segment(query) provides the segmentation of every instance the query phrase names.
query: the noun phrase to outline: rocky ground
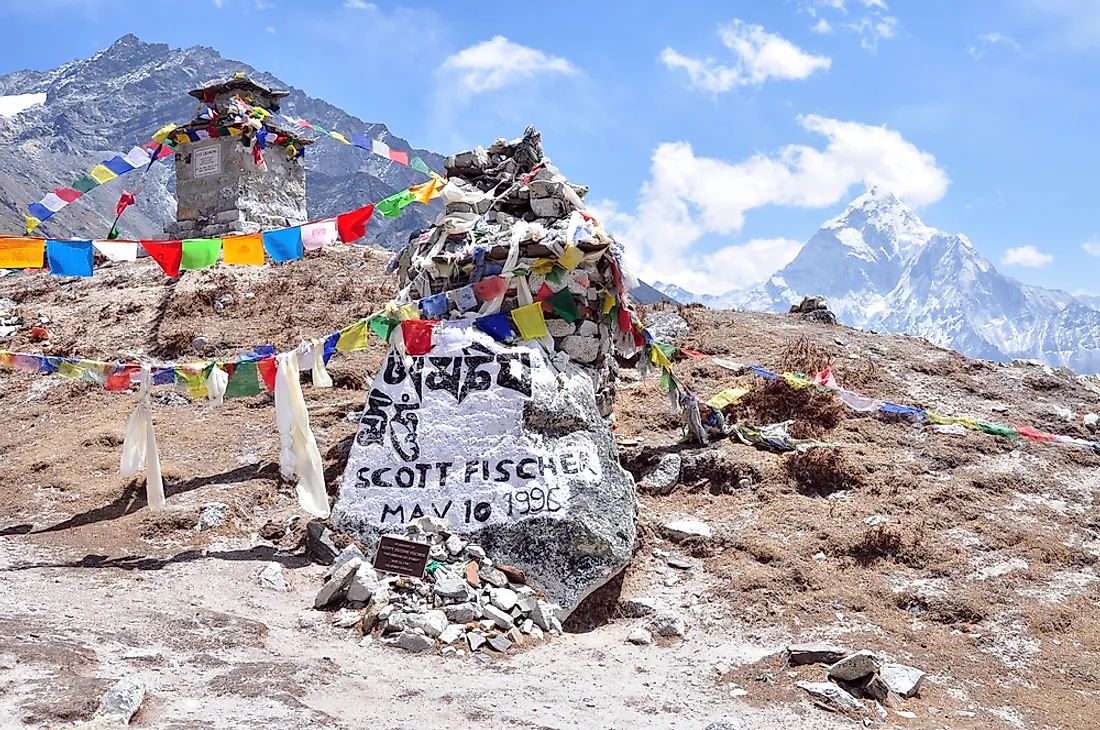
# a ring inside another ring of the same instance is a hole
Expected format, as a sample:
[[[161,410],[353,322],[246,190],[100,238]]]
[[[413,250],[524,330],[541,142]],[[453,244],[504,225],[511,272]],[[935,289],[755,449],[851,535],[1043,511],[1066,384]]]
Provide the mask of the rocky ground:
[[[783,666],[788,643],[818,641],[867,650],[928,672],[919,695],[888,708],[884,726],[906,728],[1093,728],[1100,713],[1100,620],[1096,612],[1100,522],[1094,502],[1100,486],[1100,454],[979,434],[953,436],[761,387],[761,382],[707,359],[676,362],[677,369],[701,396],[751,382],[757,389],[734,413],[748,423],[795,419],[794,434],[839,445],[801,455],[771,454],[728,440],[705,447],[684,442],[656,382],[624,370],[616,410],[623,462],[640,479],[640,543],[609,620],[593,611],[594,630],[520,642],[505,654],[409,653],[332,624],[339,612],[312,608],[328,567],[312,561],[305,551],[305,521],[278,470],[278,437],[267,395],[215,407],[160,388],[153,410],[168,496],[167,511],[146,509],[143,483],[118,477],[119,447],[136,396],[111,394],[90,383],[16,372],[0,373],[0,705],[0,727],[59,728],[91,719],[104,693],[123,677],[142,681],[148,691],[130,726],[165,728],[317,727],[605,727],[702,728],[723,718],[741,718],[749,728],[852,727],[861,720],[821,710],[796,683],[824,681],[820,665]],[[52,352],[105,358],[138,356],[180,359],[230,355],[260,343],[285,348],[353,321],[387,300],[391,284],[380,275],[384,253],[339,247],[297,262],[257,269],[219,267],[166,280],[150,261],[102,267],[94,279],[74,282],[33,274],[0,278],[0,312],[19,325],[10,349],[41,351],[29,338],[29,324],[47,328]],[[787,316],[689,309],[680,312],[692,328],[680,345],[731,361],[806,371],[831,362],[839,383],[873,396],[956,415],[1093,438],[1085,415],[1100,412],[1100,381],[1031,365],[1002,366],[970,360],[912,337],[875,335]],[[336,357],[330,367],[336,388],[305,391],[330,484],[334,491],[381,347]],[[687,634],[635,645],[654,620],[638,609],[647,602],[680,615]],[[666,526],[684,520],[702,522],[711,534],[693,537]],[[286,591],[260,582],[280,565]]]

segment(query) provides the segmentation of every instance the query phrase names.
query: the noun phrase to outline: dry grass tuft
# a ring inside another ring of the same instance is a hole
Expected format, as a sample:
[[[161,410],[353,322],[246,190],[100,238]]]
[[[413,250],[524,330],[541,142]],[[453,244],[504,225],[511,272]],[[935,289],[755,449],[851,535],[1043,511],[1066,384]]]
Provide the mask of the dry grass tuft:
[[[785,466],[787,473],[796,484],[799,492],[805,495],[825,497],[836,492],[847,489],[853,489],[863,486],[865,482],[861,469],[853,463],[838,448],[820,448],[801,453],[792,454],[786,459]]]
[[[819,391],[815,388],[794,389],[782,380],[765,381],[742,399],[741,403],[728,410],[737,420],[755,425],[764,425],[789,420],[795,421],[790,430],[791,435],[796,438],[815,438],[835,428],[846,415],[846,406],[831,393]]]

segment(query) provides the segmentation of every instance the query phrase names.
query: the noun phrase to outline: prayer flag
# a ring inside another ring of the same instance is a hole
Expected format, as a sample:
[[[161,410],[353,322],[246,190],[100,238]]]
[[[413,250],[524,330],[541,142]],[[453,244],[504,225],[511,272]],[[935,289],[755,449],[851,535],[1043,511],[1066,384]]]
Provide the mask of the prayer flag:
[[[672,365],[667,355],[657,343],[654,343],[650,349],[650,357],[652,362],[663,369],[671,369]]]
[[[327,364],[336,351],[336,347],[341,333],[336,332],[330,335],[324,342],[322,355],[324,364]]]
[[[418,156],[414,156],[409,162],[410,167],[424,174],[431,174],[431,171],[423,160]]]
[[[100,183],[89,175],[85,175],[77,180],[71,185],[71,189],[75,190],[82,194],[86,193],[99,185]]]
[[[176,370],[177,383],[185,384],[192,400],[204,397],[208,394],[208,390],[205,380],[205,366],[198,364],[178,367]]]
[[[302,258],[304,254],[300,227],[294,227],[285,229],[263,232],[263,238],[264,248],[275,262],[283,262]]]
[[[408,156],[406,152],[391,149],[389,152],[390,159],[402,165],[408,166]]]
[[[360,350],[365,349],[368,345],[368,329],[365,322],[359,322],[341,333],[336,345],[337,351],[344,352]]]
[[[439,322],[434,320],[403,320],[401,324],[402,334],[407,354],[411,356],[424,355],[428,354],[432,348],[432,333]]]
[[[376,139],[371,139],[371,150],[374,154],[389,158],[390,149],[388,145]]]
[[[618,325],[620,330],[625,333],[631,332],[633,328],[629,311],[626,306],[620,306],[618,318]]]
[[[46,255],[51,274],[58,276],[73,276],[88,277],[93,275],[93,246],[91,240],[75,241],[66,241],[49,239],[46,243]]]
[[[443,188],[446,184],[446,180],[439,178],[433,178],[432,180],[409,188],[415,200],[420,203],[427,204],[433,199],[441,194]]]
[[[52,213],[56,213],[67,205],[66,201],[63,200],[54,193],[50,191],[39,203]]]
[[[579,316],[579,310],[573,295],[569,288],[564,288],[542,301],[544,309],[547,305],[565,321],[571,323],[575,322]]]
[[[473,291],[481,301],[487,301],[505,294],[507,290],[507,285],[504,278],[499,276],[495,276],[488,279],[472,284]]]
[[[277,372],[277,364],[274,356],[256,361],[257,369],[261,377],[268,392],[274,392]]]
[[[135,166],[130,164],[127,160],[117,155],[111,159],[103,161],[102,165],[117,176],[124,174],[133,170]]]
[[[409,204],[413,202],[415,198],[410,190],[406,189],[388,197],[376,204],[376,208],[385,218],[393,218],[399,216],[402,209]]]
[[[476,308],[478,303],[475,295],[473,286],[467,286],[450,292],[458,309],[464,312],[469,311]]]
[[[511,311],[511,316],[523,339],[535,339],[549,335],[545,322],[543,311],[539,302],[535,302],[531,304],[516,308]]]
[[[447,300],[447,296],[445,292],[439,293],[419,300],[420,309],[425,319],[439,319],[448,311]]]
[[[400,320],[382,316],[378,316],[369,320],[369,326],[382,340],[388,342],[393,329],[400,324]]]
[[[128,392],[131,388],[131,374],[140,372],[140,367],[135,365],[112,365],[112,371],[106,377],[105,387],[108,392]]]
[[[115,208],[116,216],[121,216],[124,211],[128,206],[133,204],[135,201],[134,195],[129,191],[123,190],[117,203]]]
[[[226,387],[225,398],[247,397],[257,395],[263,391],[260,381],[256,362],[246,360],[235,364]]]
[[[301,234],[302,242],[304,250],[318,250],[337,241],[337,221],[334,217],[320,221],[306,224],[301,227]]]
[[[0,238],[0,268],[14,269],[37,268],[43,268],[45,242],[42,238]]]
[[[416,320],[420,319],[419,309],[415,303],[408,303],[399,307],[399,315],[401,320]]]
[[[101,163],[102,164],[97,165],[90,171],[88,176],[95,180],[98,184],[103,184],[113,179],[118,176],[117,174]]]
[[[28,206],[28,210],[29,216],[25,216],[28,220],[29,227],[32,219],[39,222],[34,224],[36,226],[54,214],[55,213],[40,202],[36,202]],[[33,231],[33,228],[28,229]]]
[[[336,139],[344,144],[351,144],[341,133],[337,132],[330,132],[329,136]]]
[[[182,258],[182,241],[141,241],[141,245],[158,264],[166,274],[172,278],[179,275]]]
[[[42,220],[34,216],[24,214],[26,229],[26,233],[29,234],[33,232],[42,222]]]
[[[216,263],[222,247],[222,239],[188,239],[182,241],[181,270],[194,270],[206,268]]]
[[[716,395],[707,402],[707,405],[719,410],[721,410],[727,406],[736,404],[750,391],[750,387],[740,387],[724,390]]]
[[[226,264],[263,266],[264,258],[263,236],[259,233],[245,235],[233,236],[222,239],[223,259]]]
[[[573,244],[566,245],[564,254],[557,260],[566,270],[573,270],[583,261],[584,253],[580,248]]]
[[[64,360],[59,363],[58,374],[61,376],[69,379],[80,380],[83,373],[83,369],[72,363]]]
[[[94,240],[93,247],[111,261],[136,261],[138,244],[132,241],[128,242],[105,240]]]
[[[554,292],[544,280],[534,298],[535,302],[543,302],[553,296]],[[543,310],[548,312],[552,310],[548,305],[544,305]]]
[[[347,244],[351,243],[365,236],[367,224],[371,217],[374,210],[373,204],[337,217],[337,226],[340,240]]]
[[[606,293],[605,296],[603,305],[602,314],[605,316],[612,311],[616,303],[616,297],[610,293]]]

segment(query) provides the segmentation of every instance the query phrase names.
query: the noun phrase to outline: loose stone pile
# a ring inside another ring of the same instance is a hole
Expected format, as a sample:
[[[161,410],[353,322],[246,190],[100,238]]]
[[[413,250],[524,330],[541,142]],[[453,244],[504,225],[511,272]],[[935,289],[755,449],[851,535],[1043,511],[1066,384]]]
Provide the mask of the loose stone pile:
[[[548,602],[529,584],[521,571],[493,561],[481,547],[447,531],[445,521],[425,516],[407,524],[405,539],[430,545],[428,573],[425,580],[379,574],[356,546],[350,545],[337,556],[328,577],[315,599],[315,608],[343,607],[333,615],[334,626],[357,630],[366,637],[379,637],[382,643],[415,653],[440,648],[444,656],[491,652],[504,653],[517,644],[543,640],[547,634],[560,634],[562,628],[557,616],[558,606]]]
[[[830,311],[824,298],[820,296],[806,296],[801,303],[791,306],[789,313],[794,314],[801,314],[802,318],[807,321],[816,322],[824,324],[837,324],[837,319],[835,314]]]
[[[901,704],[901,698],[909,698],[917,695],[926,675],[922,670],[909,666],[889,662],[877,654],[868,650],[851,652],[843,648],[822,643],[812,643],[788,646],[788,660],[791,665],[825,664],[827,681],[821,682],[799,681],[796,686],[808,693],[815,701],[832,710],[864,715],[868,709],[861,700],[874,700],[877,713],[884,718],[887,714],[886,708],[898,708]]]
[[[445,159],[448,182],[441,195],[447,209],[434,228],[414,239],[393,261],[402,290],[396,301],[410,301],[446,291],[450,292],[493,276],[505,274],[509,288],[494,301],[482,306],[477,315],[506,311],[567,288],[572,294],[579,314],[572,322],[550,311],[545,319],[550,336],[539,340],[553,356],[556,352],[598,372],[597,400],[602,416],[611,417],[616,381],[612,349],[629,358],[638,344],[609,317],[606,295],[610,289],[629,290],[638,284],[622,267],[622,249],[585,210],[583,199],[589,188],[572,184],[544,157],[540,132],[529,126],[522,138],[510,141],[498,139],[492,146],[459,153]],[[451,299],[442,319],[471,317]],[[553,264],[564,259],[571,267]]]

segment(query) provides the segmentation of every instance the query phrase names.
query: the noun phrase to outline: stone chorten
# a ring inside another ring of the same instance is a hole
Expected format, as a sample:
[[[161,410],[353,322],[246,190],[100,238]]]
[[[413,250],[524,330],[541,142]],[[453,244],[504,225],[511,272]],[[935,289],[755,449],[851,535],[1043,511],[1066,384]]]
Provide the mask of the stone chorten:
[[[177,215],[175,222],[167,225],[165,231],[172,238],[216,237],[238,233],[252,233],[263,229],[299,225],[307,221],[305,170],[300,152],[313,141],[297,132],[280,126],[270,116],[261,121],[243,116],[233,103],[238,98],[250,105],[277,112],[280,100],[289,92],[272,90],[242,75],[213,81],[188,93],[200,101],[194,119],[174,132],[188,136],[189,142],[177,135],[176,172]],[[255,138],[266,134],[265,149],[261,151],[263,166],[254,157]],[[241,134],[224,134],[226,128],[245,131]]]

